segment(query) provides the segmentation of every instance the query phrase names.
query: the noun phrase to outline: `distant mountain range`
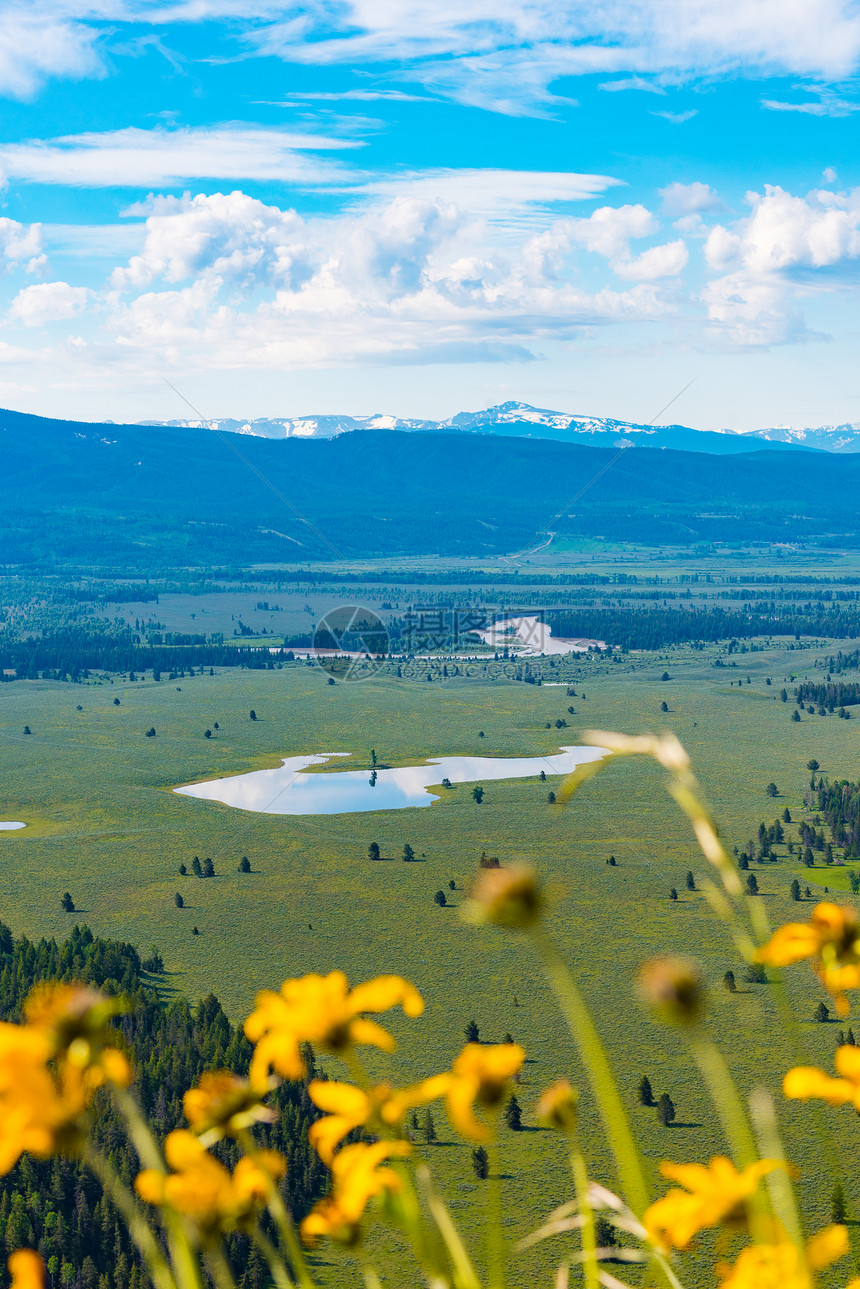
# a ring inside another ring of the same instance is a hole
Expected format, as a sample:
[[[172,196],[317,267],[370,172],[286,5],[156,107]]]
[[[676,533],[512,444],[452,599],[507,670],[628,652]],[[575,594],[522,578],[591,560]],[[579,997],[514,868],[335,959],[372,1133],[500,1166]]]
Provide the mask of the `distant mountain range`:
[[[641,446],[724,455],[771,449],[801,449],[842,453],[860,452],[860,422],[818,427],[773,427],[747,433],[733,430],[703,431],[682,425],[648,425],[620,420],[563,413],[512,401],[474,413],[459,413],[444,420],[403,419],[381,413],[369,416],[313,415],[291,418],[258,418],[245,421],[227,417],[207,422],[203,428],[276,440],[295,438],[309,440],[329,439],[344,433],[359,431],[456,432],[545,439],[603,447],[634,442]],[[144,424],[181,428],[201,428],[201,422],[180,419],[167,421],[149,421]]]

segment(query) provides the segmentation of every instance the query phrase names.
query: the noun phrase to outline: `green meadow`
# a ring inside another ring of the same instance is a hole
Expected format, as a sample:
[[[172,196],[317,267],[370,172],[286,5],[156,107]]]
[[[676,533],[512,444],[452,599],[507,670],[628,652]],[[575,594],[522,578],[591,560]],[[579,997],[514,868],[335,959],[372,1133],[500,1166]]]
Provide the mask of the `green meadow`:
[[[332,686],[319,668],[296,663],[275,671],[227,671],[176,680],[72,685],[37,681],[0,685],[0,818],[26,821],[26,831],[0,835],[0,915],[18,935],[63,937],[78,920],[100,934],[159,948],[168,970],[165,989],[194,998],[213,991],[236,1020],[249,1011],[256,990],[304,972],[342,968],[354,982],[387,971],[402,974],[419,986],[428,1007],[419,1021],[390,1016],[400,1046],[394,1058],[367,1058],[373,1072],[408,1081],[442,1068],[456,1053],[473,1018],[488,1041],[510,1034],[528,1050],[519,1096],[527,1131],[501,1133],[502,1201],[508,1235],[519,1239],[571,1193],[561,1140],[535,1127],[533,1106],[542,1088],[563,1074],[581,1087],[583,1135],[598,1178],[613,1186],[613,1170],[575,1052],[528,948],[511,935],[465,926],[457,913],[483,850],[505,862],[527,859],[543,873],[550,898],[548,918],[592,1009],[654,1176],[660,1159],[701,1160],[723,1148],[715,1114],[680,1036],[649,1021],[635,999],[634,975],[645,958],[671,949],[695,955],[709,983],[708,1023],[743,1088],[764,1082],[775,1094],[812,1229],[830,1218],[832,1156],[840,1162],[852,1217],[860,1216],[860,1182],[850,1167],[860,1141],[856,1115],[784,1104],[779,1093],[782,1071],[799,1060],[830,1066],[839,1026],[811,1020],[822,993],[804,966],[786,973],[787,994],[801,1025],[796,1048],[780,1029],[775,986],[744,983],[742,963],[700,893],[685,886],[688,869],[701,885],[707,869],[654,764],[616,763],[583,787],[567,810],[552,809],[546,797],[559,780],[489,781],[480,806],[462,784],[425,809],[314,817],[258,815],[173,794],[173,786],[278,765],[281,757],[318,752],[351,752],[343,768],[369,768],[371,747],[382,765],[407,765],[435,755],[539,756],[576,743],[581,729],[674,730],[687,747],[730,847],[743,845],[787,806],[798,820],[812,756],[828,777],[858,778],[860,721],[806,715],[796,724],[778,692],[790,675],[802,676],[829,647],[799,652],[779,646],[736,658],[737,667],[713,667],[717,651],[631,655],[616,665],[584,660],[575,666],[577,698],[567,698],[565,687],[466,679],[430,684],[384,676]],[[424,1149],[470,1238],[477,1240],[487,1189],[472,1173],[471,1148],[454,1137],[441,1110],[434,1114],[440,1144]],[[788,899],[794,876],[816,896],[849,887],[845,868],[805,869],[781,847],[778,862],[753,866],[772,923],[810,911]],[[643,1073],[676,1104],[677,1122],[665,1129],[634,1095]],[[554,1248],[546,1245],[521,1256],[516,1283],[548,1283]],[[180,877],[195,855],[215,861],[215,878]],[[388,1266],[386,1284],[413,1284],[409,1268]],[[730,967],[738,973],[738,993],[728,994],[721,979]],[[336,1256],[324,1251],[333,1284],[341,1279]],[[77,913],[60,910],[63,891],[72,893]],[[433,903],[440,887],[450,893],[449,908]],[[416,863],[401,860],[406,842],[414,848]],[[385,859],[367,859],[374,840]],[[253,871],[236,871],[244,855]],[[765,796],[772,780],[781,796]]]

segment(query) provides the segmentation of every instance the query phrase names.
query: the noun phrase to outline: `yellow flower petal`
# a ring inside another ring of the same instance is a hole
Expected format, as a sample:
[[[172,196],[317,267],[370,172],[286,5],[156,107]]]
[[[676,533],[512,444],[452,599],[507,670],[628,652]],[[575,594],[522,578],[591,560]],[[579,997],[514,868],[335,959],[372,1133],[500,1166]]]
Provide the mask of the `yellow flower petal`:
[[[7,1263],[8,1269],[12,1277],[11,1289],[44,1289],[44,1267],[41,1257],[37,1252],[27,1249],[21,1249],[11,1254]]]
[[[849,1245],[847,1229],[844,1225],[832,1224],[814,1235],[807,1241],[806,1250],[807,1261],[812,1269],[819,1270],[828,1266],[842,1257],[849,1251]]]

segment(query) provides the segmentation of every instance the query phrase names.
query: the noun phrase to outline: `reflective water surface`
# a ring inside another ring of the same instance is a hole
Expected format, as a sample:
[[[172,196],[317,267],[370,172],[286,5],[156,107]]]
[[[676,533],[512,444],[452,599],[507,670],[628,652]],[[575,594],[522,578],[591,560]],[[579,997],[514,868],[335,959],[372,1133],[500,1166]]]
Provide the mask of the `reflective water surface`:
[[[0,831],[11,831],[25,828],[26,824],[22,822],[14,821],[0,821]]]
[[[178,794],[214,801],[258,813],[293,815],[320,815],[429,806],[450,790],[442,787],[434,794],[427,790],[447,779],[456,793],[457,785],[538,776],[543,770],[548,777],[568,774],[579,764],[599,759],[604,754],[602,748],[564,747],[555,755],[525,758],[457,757],[430,758],[425,764],[391,769],[337,771],[330,773],[303,773],[309,766],[325,764],[349,753],[332,753],[290,757],[280,767],[176,788]]]

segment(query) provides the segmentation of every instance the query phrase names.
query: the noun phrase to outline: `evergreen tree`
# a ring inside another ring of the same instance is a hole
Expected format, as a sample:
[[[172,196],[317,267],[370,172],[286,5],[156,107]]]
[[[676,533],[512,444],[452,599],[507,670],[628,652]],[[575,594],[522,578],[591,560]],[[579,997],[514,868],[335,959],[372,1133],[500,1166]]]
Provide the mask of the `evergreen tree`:
[[[840,1224],[844,1223],[847,1216],[847,1205],[844,1190],[841,1182],[837,1182],[832,1194],[831,1201],[831,1222]]]
[[[380,859],[381,855],[379,844],[376,842],[371,842],[368,848],[368,858],[372,861],[376,861]]]
[[[250,862],[247,856],[243,856],[238,866],[238,872],[247,873],[251,872],[251,867]]]
[[[181,894],[177,892],[174,898],[176,907],[180,909],[184,908],[184,900]]]
[[[484,795],[484,788],[480,786],[473,787],[472,794],[471,794],[474,801],[478,804],[482,803]]]
[[[433,1118],[430,1109],[428,1108],[425,1116],[421,1131],[423,1143],[427,1145],[435,1144],[438,1139]]]
[[[479,1040],[479,1028],[475,1020],[470,1020],[465,1027],[465,1036],[468,1043],[477,1043]]]
[[[746,881],[747,890],[750,895],[757,895],[759,892],[759,888],[757,879],[755,873],[749,873]]]
[[[824,1023],[828,1022],[830,1018],[829,1007],[822,1001],[817,1004],[814,1014],[814,1018],[817,1022]]]
[[[796,878],[792,880],[790,887],[790,896],[793,901],[800,901],[801,896],[800,883]]]
[[[61,906],[65,912],[75,912],[75,904],[69,892],[67,890],[61,898]]]
[[[505,1109],[504,1116],[507,1126],[513,1131],[521,1131],[523,1126],[522,1123],[522,1111],[516,1096],[512,1095]]]
[[[192,862],[192,872],[197,877],[202,877],[203,873],[201,863],[199,857],[195,855]]]
[[[444,891],[440,889],[434,894],[434,902],[440,907],[445,907],[447,904],[447,898]]]
[[[482,1145],[472,1151],[472,1164],[476,1177],[480,1180],[486,1180],[489,1175],[489,1158],[486,1150]]]
[[[676,1119],[676,1109],[668,1093],[662,1093],[657,1104],[657,1113],[658,1121],[664,1126],[668,1126]]]
[[[695,880],[692,871],[688,871],[686,878],[686,886],[689,891],[695,891],[696,889]]]
[[[639,1082],[637,1090],[637,1094],[640,1104],[647,1106],[653,1106],[654,1102],[653,1091],[651,1083],[647,1076],[643,1075]]]
[[[183,876],[187,876],[187,868],[184,862],[179,865],[179,873]]]
[[[406,862],[413,862],[415,858],[414,850],[411,845],[407,843],[404,845],[402,858]]]
[[[677,890],[673,887],[670,891],[670,900],[674,901],[678,901],[678,895]]]
[[[733,993],[737,992],[737,987],[735,975],[732,970],[727,970],[724,975],[723,980],[725,987],[729,993]]]
[[[203,877],[214,877],[215,873],[214,863],[211,858],[207,857],[203,866]]]

